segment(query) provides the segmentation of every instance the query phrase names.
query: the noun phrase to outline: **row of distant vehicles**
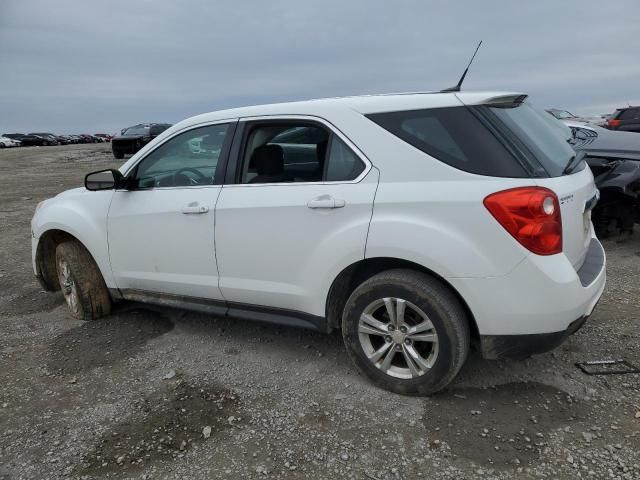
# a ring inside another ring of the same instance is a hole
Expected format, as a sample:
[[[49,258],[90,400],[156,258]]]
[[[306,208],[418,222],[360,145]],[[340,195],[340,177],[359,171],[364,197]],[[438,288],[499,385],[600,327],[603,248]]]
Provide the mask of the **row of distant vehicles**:
[[[39,133],[7,133],[0,136],[0,148],[4,148],[24,146],[49,146],[75,144],[99,143],[106,142],[110,142],[112,137],[111,135],[101,133],[90,135],[91,134],[68,135],[56,135],[49,133],[37,132]]]
[[[584,155],[594,175],[600,194],[600,199],[593,213],[593,222],[599,236],[604,237],[617,233],[632,233],[635,223],[640,223],[640,133],[640,106],[629,106],[617,109],[612,115],[601,117],[587,117],[575,115],[565,110],[551,109],[547,111],[567,127],[565,131],[569,141],[578,154]]]

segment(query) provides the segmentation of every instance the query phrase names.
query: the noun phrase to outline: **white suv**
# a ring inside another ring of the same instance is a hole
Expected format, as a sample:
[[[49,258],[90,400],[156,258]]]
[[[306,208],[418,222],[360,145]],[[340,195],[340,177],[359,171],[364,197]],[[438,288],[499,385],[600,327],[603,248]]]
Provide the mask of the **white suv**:
[[[72,189],[39,204],[32,222],[34,271],[46,290],[62,290],[74,318],[93,319],[109,314],[112,302],[124,299],[197,310],[217,315],[306,327],[325,332],[341,329],[348,352],[360,369],[377,384],[398,393],[429,394],[446,386],[458,373],[473,343],[486,358],[523,357],[555,347],[583,324],[601,296],[605,283],[605,255],[590,223],[590,211],[599,198],[591,172],[565,141],[551,116],[533,108],[522,94],[465,92],[362,96],[250,107],[209,113],[185,120],[162,133],[118,169],[87,174],[84,188]]]

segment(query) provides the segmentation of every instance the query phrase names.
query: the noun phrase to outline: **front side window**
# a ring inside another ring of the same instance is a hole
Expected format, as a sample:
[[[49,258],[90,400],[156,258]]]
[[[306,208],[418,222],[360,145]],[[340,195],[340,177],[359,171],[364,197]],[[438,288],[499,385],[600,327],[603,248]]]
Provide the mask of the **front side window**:
[[[228,123],[197,128],[178,135],[170,139],[148,155],[136,166],[134,177],[134,188],[180,187],[209,185],[213,184],[219,158],[222,151],[229,126]]]
[[[249,184],[266,183],[289,183],[354,180],[364,171],[365,165],[341,139],[328,129],[316,124],[279,122],[251,125],[245,145],[240,178],[241,183]]]

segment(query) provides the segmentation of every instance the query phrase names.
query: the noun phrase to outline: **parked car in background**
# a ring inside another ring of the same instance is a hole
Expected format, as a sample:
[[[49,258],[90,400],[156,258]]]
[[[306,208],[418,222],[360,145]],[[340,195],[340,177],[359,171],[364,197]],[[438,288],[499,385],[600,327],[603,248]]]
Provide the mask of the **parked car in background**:
[[[172,124],[160,123],[150,123],[146,124],[140,124],[123,129],[120,133],[114,136],[111,141],[113,154],[116,159],[123,159],[125,154],[133,154],[140,150],[145,145],[165,130],[169,128]]]
[[[59,135],[57,136],[60,142],[65,145],[75,143],[70,135]]]
[[[565,120],[585,123],[600,124],[605,120],[601,117],[595,116],[578,116],[566,110],[552,108],[545,110],[557,119],[563,121]]]
[[[54,134],[48,133],[33,132],[28,135],[34,135],[40,137],[45,138],[49,141],[49,145],[59,145],[60,143],[58,139]]]
[[[0,148],[8,148],[21,146],[22,144],[20,141],[15,139],[3,136],[0,136]]]
[[[473,342],[485,358],[521,358],[554,348],[582,326],[595,307],[606,285],[605,253],[592,228],[590,214],[598,194],[591,171],[570,146],[552,117],[535,109],[522,93],[443,92],[426,94],[373,95],[249,107],[209,113],[188,119],[164,132],[117,170],[101,170],[85,176],[85,187],[70,190],[38,204],[31,225],[33,270],[45,290],[61,290],[73,317],[88,320],[110,314],[112,301],[125,299],[198,310],[217,315],[306,327],[327,333],[340,328],[347,353],[361,371],[379,386],[402,394],[430,394],[447,386],[459,372]]]
[[[593,211],[593,223],[598,235],[604,238],[616,233],[632,233],[635,222],[640,224],[640,136],[625,132],[612,131],[596,126],[572,122],[566,123],[571,132],[570,142],[576,151],[584,152],[586,161],[593,172],[597,186],[600,192],[600,198]]]
[[[640,132],[640,106],[630,106],[628,107],[618,109],[607,119],[605,127],[611,130],[614,130],[630,132]]]
[[[80,137],[81,141],[80,143],[96,143],[99,141],[92,136],[93,135],[85,134],[79,134],[78,136]]]
[[[18,140],[21,142],[22,146],[47,146],[56,144],[58,143],[53,143],[53,141],[49,139],[38,135],[28,134],[13,133],[11,134],[4,134],[4,136]]]
[[[93,135],[95,136],[102,139],[106,142],[110,142],[112,137],[110,135],[102,133],[97,133]]]

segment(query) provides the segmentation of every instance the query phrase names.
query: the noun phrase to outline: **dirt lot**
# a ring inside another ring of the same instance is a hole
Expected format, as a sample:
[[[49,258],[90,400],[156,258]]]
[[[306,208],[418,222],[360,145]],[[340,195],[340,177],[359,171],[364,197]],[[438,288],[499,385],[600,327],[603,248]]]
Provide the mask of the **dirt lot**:
[[[0,402],[0,479],[91,478],[352,478],[356,479],[473,478],[640,479],[640,375],[586,376],[573,365],[579,360],[624,358],[640,366],[640,335],[638,317],[640,305],[640,235],[607,241],[609,283],[603,299],[588,324],[557,351],[521,362],[488,362],[473,354],[450,390],[432,398],[403,397],[377,389],[355,371],[344,352],[339,335],[326,336],[306,331],[212,317],[176,310],[151,309],[131,304],[119,306],[113,316],[103,321],[84,323],[70,319],[60,294],[43,293],[31,273],[29,220],[38,201],[80,184],[85,172],[115,165],[107,145],[12,149],[0,151]]]

